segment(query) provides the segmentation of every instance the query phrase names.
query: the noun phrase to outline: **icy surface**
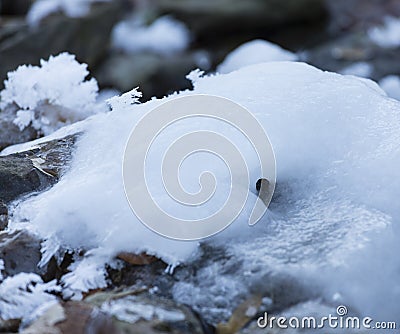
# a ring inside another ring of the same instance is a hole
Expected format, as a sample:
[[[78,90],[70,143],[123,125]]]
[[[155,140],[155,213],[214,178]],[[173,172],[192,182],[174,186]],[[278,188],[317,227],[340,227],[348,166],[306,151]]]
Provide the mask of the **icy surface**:
[[[225,74],[239,69],[246,66],[265,62],[278,61],[294,61],[298,60],[297,55],[284,49],[277,45],[264,40],[254,40],[243,44],[227,55],[224,61],[217,67],[217,72]]]
[[[8,79],[4,82],[5,88],[0,92],[0,108],[4,108],[14,103],[19,109],[14,122],[22,130],[30,124],[36,129],[41,131],[46,135],[63,126],[83,119],[97,112],[99,108],[95,104],[99,87],[95,79],[85,80],[89,73],[86,64],[81,64],[76,61],[74,56],[67,53],[63,53],[55,57],[51,56],[48,60],[41,60],[40,66],[22,65],[12,72],[8,72]]]
[[[90,7],[92,3],[111,1],[109,0],[38,0],[33,3],[27,15],[27,20],[29,24],[33,25],[37,25],[42,20],[46,17],[57,12],[61,12],[70,17],[80,17],[84,16],[89,13]]]
[[[385,48],[395,48],[400,46],[400,19],[395,17],[386,17],[384,21],[384,25],[371,28],[368,32],[368,34],[371,40],[378,45]]]
[[[134,18],[129,20],[122,21],[115,26],[112,35],[112,39],[114,47],[129,53],[134,53],[147,51],[164,55],[168,55],[185,50],[189,44],[190,40],[190,35],[189,31],[184,24],[168,16],[163,16],[154,21],[153,23],[148,26],[143,25],[142,23]]]
[[[206,77],[193,74],[195,89],[180,95],[197,93],[224,96],[245,106],[255,115],[269,134],[277,159],[278,187],[268,216],[253,228],[247,226],[248,211],[255,199],[253,186],[243,213],[232,226],[206,243],[223,249],[227,256],[214,258],[212,254],[203,254],[212,261],[198,269],[196,276],[177,283],[173,290],[176,300],[188,303],[213,322],[227,318],[239,299],[247,295],[254,286],[259,286],[258,292],[263,294],[274,281],[274,277],[295,277],[287,287],[296,287],[297,281],[308,283],[309,294],[316,293],[333,303],[337,300],[332,297],[341,294],[343,303],[368,316],[399,320],[400,277],[398,256],[400,210],[398,203],[400,180],[397,167],[400,162],[400,103],[390,98],[372,81],[322,71],[302,63],[286,62],[271,62],[247,67],[229,74]],[[153,100],[142,105],[135,104],[135,93],[131,92],[120,100],[111,101],[113,112],[95,116],[78,125],[87,131],[80,139],[71,170],[50,190],[22,202],[13,214],[13,227],[26,218],[43,237],[52,238],[66,248],[91,250],[88,255],[90,266],[76,265],[64,280],[75,296],[97,284],[104,285],[103,264],[119,251],[146,252],[154,254],[171,264],[197,259],[198,243],[174,241],[158,236],[143,226],[133,215],[125,198],[121,172],[124,147],[132,128],[145,113],[176,95],[160,100]],[[154,167],[150,169],[150,186],[156,202],[177,216],[192,214],[168,201],[158,174],[158,159],[173,140],[187,132],[206,128],[225,134],[248,156],[252,182],[260,176],[251,151],[240,136],[226,125],[205,118],[177,124],[152,146]],[[183,182],[189,191],[195,191],[200,170],[215,170],[222,197],[230,186],[222,163],[206,157],[185,161],[187,169],[183,174]],[[211,209],[218,209],[221,201],[219,196]],[[299,290],[294,289],[288,296],[295,298]]]
[[[400,100],[400,77],[395,75],[390,75],[381,79],[379,82],[380,87],[386,92],[388,96],[394,98],[398,100]]]

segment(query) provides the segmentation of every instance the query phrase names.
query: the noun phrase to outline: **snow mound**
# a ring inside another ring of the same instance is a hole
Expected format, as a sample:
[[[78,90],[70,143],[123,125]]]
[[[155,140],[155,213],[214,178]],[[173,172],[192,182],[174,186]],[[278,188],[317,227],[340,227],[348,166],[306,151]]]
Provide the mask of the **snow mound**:
[[[16,105],[18,109],[14,123],[22,130],[30,124],[36,129],[47,135],[64,125],[77,122],[97,112],[96,101],[98,90],[96,79],[84,80],[88,75],[87,65],[78,63],[73,55],[67,53],[63,53],[55,57],[51,56],[48,60],[40,60],[40,66],[21,65],[14,71],[8,73],[8,79],[4,81],[5,89],[0,92],[0,108],[3,109],[11,105]]]
[[[400,100],[400,77],[395,75],[390,75],[381,79],[379,82],[380,87],[386,92],[388,96],[394,98],[398,100]]]
[[[195,277],[178,283],[173,292],[178,301],[185,294],[192,297],[185,300],[212,320],[217,314],[225,316],[228,305],[235,305],[236,299],[210,306],[209,300],[219,300],[245,294],[251,283],[268,273],[285,272],[299,279],[306,275],[325,281],[330,290],[324,299],[341,293],[346,303],[369,316],[381,315],[399,317],[399,261],[397,257],[389,257],[382,245],[386,243],[388,231],[392,232],[391,253],[399,251],[399,229],[400,209],[397,202],[400,186],[397,167],[400,163],[400,103],[387,97],[376,83],[369,80],[322,71],[303,63],[289,62],[270,62],[247,67],[225,75],[206,76],[192,75],[195,90],[183,92],[179,95],[210,94],[228,98],[248,108],[266,130],[274,148],[277,162],[277,191],[268,216],[252,229],[247,224],[249,211],[256,197],[253,185],[243,212],[229,228],[206,242],[223,247],[230,256],[230,261],[216,259],[214,265],[200,269]],[[87,250],[89,265],[77,264],[65,280],[75,295],[98,284],[104,285],[104,264],[120,251],[153,254],[172,264],[196,259],[199,243],[176,241],[164,238],[150,231],[140,223],[130,209],[124,193],[121,168],[125,145],[132,129],[147,112],[178,95],[159,100],[155,99],[144,104],[135,104],[135,94],[131,93],[111,102],[114,111],[87,119],[78,128],[86,133],[80,138],[70,171],[51,189],[21,202],[13,213],[11,227],[28,220],[36,231],[45,238],[52,238],[65,248]],[[207,129],[226,135],[246,155],[254,184],[260,176],[253,154],[241,135],[228,125],[208,118],[178,122],[166,130],[163,137],[156,140],[149,153],[149,187],[157,203],[176,216],[198,215],[195,211],[182,208],[165,194],[160,175],[160,161],[166,148],[179,137],[191,131]],[[181,182],[190,193],[198,190],[197,177],[205,170],[213,171],[218,181],[215,199],[205,211],[219,209],[229,191],[229,179],[223,162],[206,154],[184,162]],[[363,291],[358,288],[360,276],[367,277]],[[363,259],[360,249],[372,248],[368,257]],[[369,273],[378,268],[381,274],[379,278]]]
[[[395,17],[386,17],[384,21],[384,25],[371,28],[368,31],[369,38],[375,43],[381,47],[386,48],[395,48],[400,46],[400,19]]]
[[[126,20],[119,23],[114,27],[112,34],[112,42],[115,48],[122,50],[128,53],[151,52],[163,55],[168,55],[183,51],[187,48],[190,42],[190,35],[189,31],[184,24],[168,16],[163,16],[154,21],[151,25],[147,26],[143,25],[141,22],[135,19]]]
[[[111,0],[36,0],[32,5],[27,15],[27,20],[30,25],[35,25],[39,24],[41,20],[50,15],[59,12],[61,12],[70,17],[82,17],[88,14],[90,9],[91,4],[97,2],[105,2]]]
[[[278,61],[294,61],[298,60],[297,55],[284,49],[277,45],[264,40],[254,40],[243,44],[227,55],[224,61],[218,66],[217,71],[219,73],[225,74],[239,69],[246,66],[265,62]]]

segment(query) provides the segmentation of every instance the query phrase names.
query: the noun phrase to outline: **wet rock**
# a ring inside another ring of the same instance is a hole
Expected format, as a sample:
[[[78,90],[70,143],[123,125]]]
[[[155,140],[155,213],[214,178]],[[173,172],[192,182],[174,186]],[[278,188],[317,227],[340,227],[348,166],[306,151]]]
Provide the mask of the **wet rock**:
[[[7,203],[25,194],[43,190],[55,183],[66,168],[67,168],[71,158],[72,148],[78,135],[72,135],[61,139],[55,140],[38,145],[37,148],[28,151],[12,154],[5,156],[0,156],[0,200]]]
[[[37,266],[41,258],[40,247],[41,249],[41,240],[36,236],[26,231],[15,231],[13,232],[4,232],[0,233],[0,257],[4,262],[3,276],[5,277],[14,275],[22,272],[35,273],[40,274],[40,271]]]
[[[92,70],[104,57],[107,53],[111,31],[114,24],[120,20],[124,13],[125,6],[122,0],[118,0],[94,5],[90,13],[86,17],[78,18],[71,18],[61,15],[53,15],[42,22],[39,26],[35,28],[22,25],[10,36],[0,41],[0,57],[2,65],[0,69],[0,82],[2,83],[6,76],[7,72],[14,70],[21,64],[38,64],[39,60],[66,51],[76,55],[79,61],[87,63]]]

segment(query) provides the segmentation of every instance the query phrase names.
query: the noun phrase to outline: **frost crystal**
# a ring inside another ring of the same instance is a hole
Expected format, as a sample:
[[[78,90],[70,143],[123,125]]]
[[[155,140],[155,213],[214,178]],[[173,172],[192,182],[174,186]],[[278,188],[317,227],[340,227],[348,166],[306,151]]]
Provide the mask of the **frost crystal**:
[[[28,317],[36,308],[48,302],[56,300],[55,296],[48,293],[59,289],[55,285],[55,280],[48,283],[43,283],[42,279],[37,274],[29,273],[21,273],[11,277],[6,278],[0,285],[0,318],[5,320],[9,319],[24,318]]]
[[[142,97],[142,93],[138,90],[138,86],[130,91],[125,93],[120,96],[115,96],[108,99],[106,101],[109,106],[112,110],[125,109],[129,108],[133,105],[139,103],[139,99]]]
[[[55,57],[51,56],[48,61],[41,60],[40,66],[20,66],[15,71],[8,73],[8,78],[4,83],[6,88],[0,92],[1,99],[0,108],[3,109],[11,105],[16,105],[18,109],[14,123],[22,130],[30,124],[37,130],[42,132],[46,135],[63,126],[83,119],[96,112],[96,99],[98,91],[98,86],[95,79],[85,80],[88,74],[87,65],[78,63],[73,55],[63,53]]]

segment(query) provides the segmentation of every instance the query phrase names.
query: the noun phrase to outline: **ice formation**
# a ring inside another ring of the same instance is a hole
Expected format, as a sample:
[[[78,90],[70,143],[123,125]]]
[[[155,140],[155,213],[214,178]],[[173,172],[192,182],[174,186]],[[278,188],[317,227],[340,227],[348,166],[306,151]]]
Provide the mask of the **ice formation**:
[[[32,313],[39,307],[50,302],[56,301],[56,297],[51,292],[59,291],[59,287],[56,287],[55,282],[43,283],[42,279],[37,274],[29,273],[20,273],[15,276],[6,278],[0,285],[0,318],[4,320],[28,317]]]
[[[225,248],[230,260],[216,260],[190,280],[176,283],[173,293],[177,300],[189,303],[212,321],[227,316],[226,312],[240,294],[245,295],[250,286],[272,281],[269,275],[286,273],[303,282],[313,282],[309,288],[314,290],[315,280],[323,286],[320,296],[333,303],[340,294],[343,303],[368,316],[398,320],[400,291],[399,261],[396,255],[399,249],[399,226],[400,210],[397,202],[400,186],[397,167],[400,163],[400,103],[390,98],[372,81],[322,71],[303,63],[287,62],[271,62],[246,67],[225,75],[206,76],[192,75],[195,89],[177,94],[211,94],[226,97],[248,108],[267,131],[275,151],[277,163],[278,188],[267,218],[251,229],[247,224],[246,211],[255,197],[255,189],[250,189],[250,203],[232,226],[207,242]],[[104,264],[120,251],[145,252],[155,255],[172,264],[195,259],[198,252],[198,242],[182,242],[166,239],[150,231],[137,220],[130,209],[124,193],[121,169],[125,144],[132,129],[145,113],[167,100],[175,98],[176,94],[161,100],[154,99],[144,104],[135,104],[134,92],[111,102],[113,109],[111,113],[97,115],[71,127],[62,129],[52,136],[61,136],[75,128],[85,132],[78,142],[71,169],[52,189],[21,202],[13,213],[11,226],[17,228],[20,221],[28,221],[39,234],[64,248],[87,250],[87,255],[71,267],[72,272],[63,279],[69,296],[78,296],[83,291],[106,283]],[[191,214],[170,201],[158,177],[160,156],[171,142],[186,132],[205,128],[225,134],[247,154],[253,182],[259,177],[251,151],[240,134],[215,120],[201,119],[184,122],[169,129],[153,148],[150,184],[156,202],[177,216]],[[188,159],[182,181],[189,191],[196,191],[198,175],[205,170],[215,170],[223,195],[230,186],[223,163],[206,156],[193,160]],[[222,199],[217,197],[213,209],[218,209]],[[48,256],[55,249],[43,247]]]

